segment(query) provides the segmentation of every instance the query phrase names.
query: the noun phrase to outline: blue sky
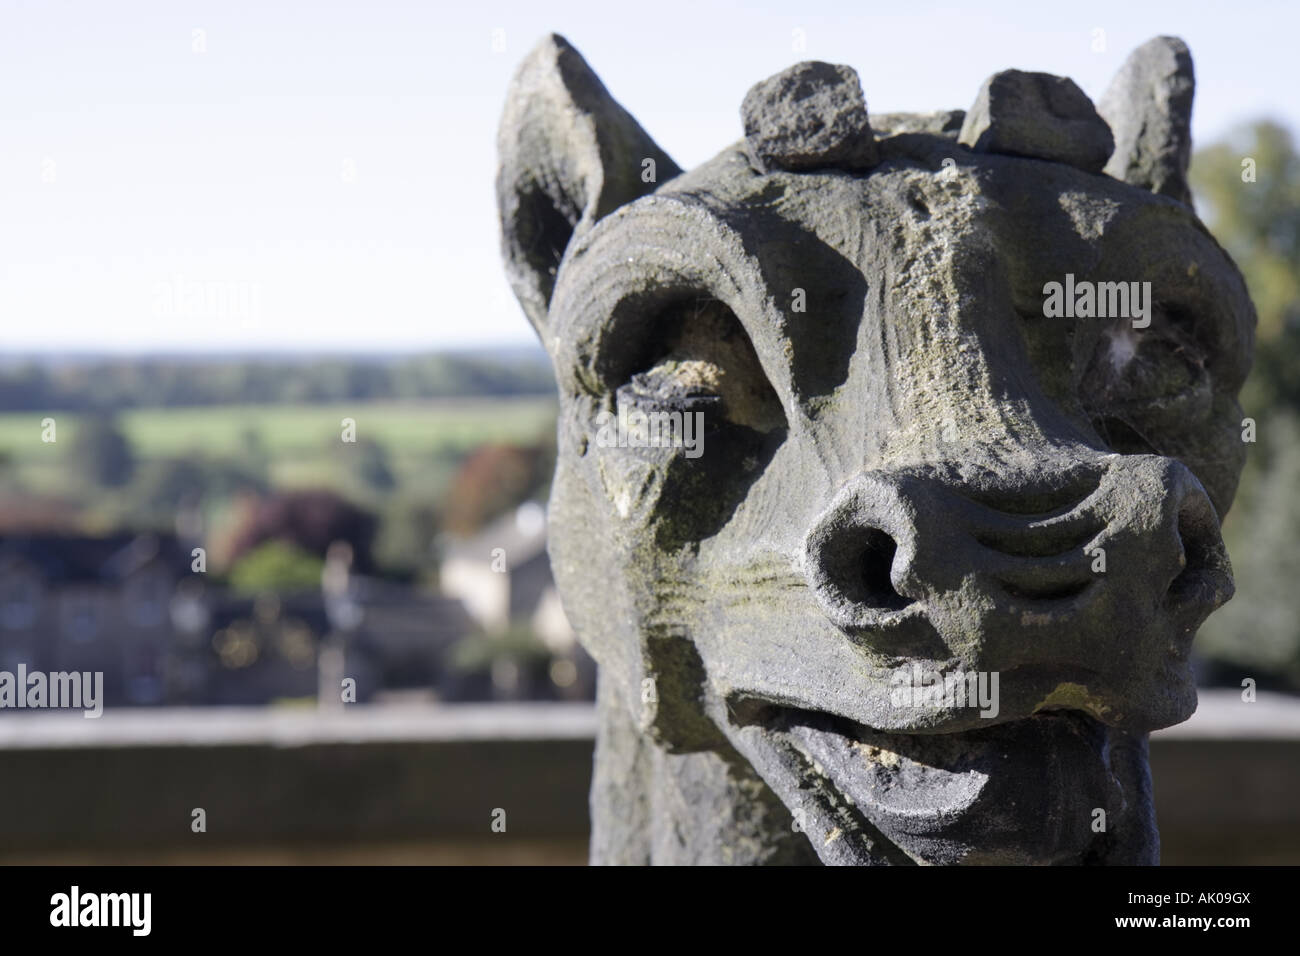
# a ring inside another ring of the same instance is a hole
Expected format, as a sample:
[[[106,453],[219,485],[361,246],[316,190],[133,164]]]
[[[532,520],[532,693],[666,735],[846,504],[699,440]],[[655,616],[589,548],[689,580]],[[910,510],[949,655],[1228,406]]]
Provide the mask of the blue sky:
[[[1069,75],[1096,99],[1131,48],[1159,33],[1179,34],[1191,47],[1199,76],[1193,135],[1203,144],[1250,118],[1268,114],[1300,130],[1295,40],[1300,4],[1147,3],[719,3],[671,0],[644,5],[570,2],[188,2],[0,0],[0,352],[279,350],[370,352],[529,344],[533,336],[500,273],[494,197],[495,129],[510,73],[535,41],[550,30],[566,34],[645,129],[684,167],[703,161],[740,136],[739,105],[749,85],[803,58],[850,64],[860,73],[870,112],[966,107],[987,75],[1010,66]],[[807,39],[804,53],[792,49],[796,29]]]

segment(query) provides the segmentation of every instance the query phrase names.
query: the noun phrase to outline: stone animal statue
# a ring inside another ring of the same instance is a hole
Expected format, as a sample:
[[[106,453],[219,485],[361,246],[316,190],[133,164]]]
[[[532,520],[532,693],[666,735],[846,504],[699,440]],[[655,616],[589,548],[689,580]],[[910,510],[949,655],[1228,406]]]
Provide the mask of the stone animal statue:
[[[553,361],[559,389],[558,461],[549,508],[551,561],[568,616],[600,668],[590,856],[594,863],[1078,864],[1159,862],[1146,736],[1189,717],[1197,703],[1188,652],[1198,625],[1234,591],[1219,528],[1245,458],[1237,394],[1252,360],[1255,313],[1239,271],[1193,212],[1186,179],[1194,72],[1182,41],[1157,37],[1130,56],[1097,108],[1069,78],[1010,70],[989,78],[969,111],[868,116],[857,74],[849,67],[803,62],[753,87],[742,104],[744,139],[684,173],[610,95],[573,46],[551,35],[517,69],[500,124],[497,190],[507,277]]]

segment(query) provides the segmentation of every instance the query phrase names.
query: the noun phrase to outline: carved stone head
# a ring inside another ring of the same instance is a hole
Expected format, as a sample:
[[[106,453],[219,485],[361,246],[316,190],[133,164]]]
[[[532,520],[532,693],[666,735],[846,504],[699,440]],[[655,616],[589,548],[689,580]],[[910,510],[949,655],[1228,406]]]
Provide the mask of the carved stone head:
[[[1147,733],[1185,720],[1197,706],[1188,653],[1197,628],[1234,590],[1219,531],[1244,459],[1237,394],[1250,364],[1255,316],[1240,273],[1194,214],[1186,184],[1193,66],[1181,40],[1156,38],[1131,56],[1098,109],[1070,79],[1008,70],[987,80],[970,110],[870,117],[852,68],[804,62],[753,87],[742,105],[745,138],[695,170],[683,173],[614,100],[571,45],[552,35],[518,69],[501,122],[498,191],[507,275],[553,361],[560,391],[559,458],[550,507],[551,560],[569,618],[599,665],[601,728],[593,793],[593,859],[599,862],[1056,863],[1157,861],[1158,849],[1146,756]]]

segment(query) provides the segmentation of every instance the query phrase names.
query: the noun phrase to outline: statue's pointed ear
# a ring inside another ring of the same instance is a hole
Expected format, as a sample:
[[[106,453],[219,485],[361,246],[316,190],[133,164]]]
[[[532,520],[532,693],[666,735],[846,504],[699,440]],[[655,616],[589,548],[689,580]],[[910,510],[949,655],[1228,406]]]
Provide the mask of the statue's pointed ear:
[[[1114,177],[1191,205],[1187,174],[1191,153],[1190,123],[1195,84],[1192,59],[1186,44],[1176,37],[1157,37],[1140,46],[1128,57],[1098,105],[1098,111],[1112,129],[1116,146],[1104,171]]]
[[[499,129],[498,207],[503,234],[503,255],[510,284],[538,334],[543,332],[557,268],[569,243],[619,206],[655,190],[658,185],[681,171],[614,99],[580,55],[563,37],[552,35],[543,40],[521,64],[512,80]]]

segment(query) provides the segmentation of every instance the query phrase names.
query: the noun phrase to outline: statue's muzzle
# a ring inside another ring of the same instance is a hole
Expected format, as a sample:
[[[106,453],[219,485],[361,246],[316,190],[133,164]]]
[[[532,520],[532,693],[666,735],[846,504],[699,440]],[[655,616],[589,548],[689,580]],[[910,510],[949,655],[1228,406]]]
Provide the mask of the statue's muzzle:
[[[811,528],[806,545],[806,574],[826,615],[870,654],[928,660],[949,671],[955,662],[974,672],[999,674],[1004,721],[1056,709],[1079,709],[1108,724],[1141,733],[1185,719],[1195,707],[1195,693],[1187,660],[1196,627],[1232,595],[1233,583],[1214,508],[1199,482],[1184,465],[1166,457],[1110,455],[1026,482],[958,481],[919,469],[867,472],[848,482]]]
[[[846,483],[806,536],[805,571],[822,609],[878,672],[891,672],[889,706],[871,723],[849,717],[855,697],[881,692],[844,673],[839,697],[814,709],[777,700],[733,710],[732,740],[806,823],[815,848],[826,862],[1149,863],[1157,861],[1146,754],[1147,732],[1183,720],[1195,709],[1196,694],[1188,657],[1194,631],[1208,614],[1231,596],[1233,585],[1215,511],[1203,487],[1185,466],[1170,458],[1085,453],[1021,476],[938,467],[865,472]],[[809,778],[826,781],[825,793],[806,786]]]

